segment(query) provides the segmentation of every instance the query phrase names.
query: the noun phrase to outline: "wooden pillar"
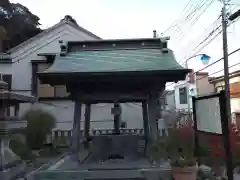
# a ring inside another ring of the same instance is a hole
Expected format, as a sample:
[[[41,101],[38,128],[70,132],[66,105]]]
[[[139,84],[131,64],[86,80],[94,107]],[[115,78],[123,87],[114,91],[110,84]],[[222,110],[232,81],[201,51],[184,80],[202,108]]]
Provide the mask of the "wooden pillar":
[[[77,161],[78,157],[78,154],[80,146],[80,137],[81,121],[80,123],[81,119],[81,103],[79,101],[75,101],[74,114],[73,127],[72,144],[72,152],[76,158]]]
[[[114,103],[114,107],[113,109],[114,113],[113,111],[114,117],[114,133],[116,134],[120,134],[120,128],[121,114],[121,108],[119,103]]]
[[[14,107],[14,116],[18,116],[19,115],[19,111],[20,105],[19,103],[16,103]]]
[[[157,117],[157,113],[158,97],[158,93],[156,92],[152,92],[149,97],[148,104],[149,121],[149,137],[151,141],[153,141],[158,140],[158,134]]]
[[[91,104],[86,104],[85,107],[85,115],[84,130],[84,135],[87,140],[89,137],[90,122],[91,112]],[[85,147],[87,148],[89,145],[87,142]]]
[[[4,41],[0,40],[0,53],[3,53],[3,42]]]
[[[147,102],[145,101],[143,102],[142,103],[142,107],[143,123],[144,130],[145,142],[145,150],[147,146],[148,145],[149,135],[149,122],[148,122],[149,120],[148,115],[148,111]]]

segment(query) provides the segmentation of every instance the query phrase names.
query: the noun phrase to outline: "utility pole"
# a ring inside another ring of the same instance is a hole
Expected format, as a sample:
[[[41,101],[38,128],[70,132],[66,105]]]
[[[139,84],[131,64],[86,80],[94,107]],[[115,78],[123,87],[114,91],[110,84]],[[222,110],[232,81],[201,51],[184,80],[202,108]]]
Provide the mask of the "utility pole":
[[[231,112],[230,95],[230,91],[229,74],[228,56],[228,49],[227,32],[227,25],[228,21],[226,9],[226,0],[223,0],[222,17],[222,35],[223,47],[223,51],[224,69],[224,75],[225,89],[225,93],[227,112],[227,116],[229,121],[231,122]]]
[[[223,47],[223,51],[224,69],[224,80],[225,84],[226,102],[228,119],[231,123],[231,110],[230,95],[230,91],[229,74],[228,57],[228,47],[227,32],[228,20],[232,21],[239,17],[240,15],[240,9],[228,17],[226,10],[227,2],[227,0],[223,0],[222,17],[222,33]]]
[[[227,27],[228,19],[226,9],[227,3],[226,1],[228,0],[223,0],[222,15],[222,32],[223,50],[224,70],[224,76],[225,88],[225,92],[226,112],[227,122],[229,123],[226,124],[227,128],[227,132],[222,132],[223,134],[222,133],[224,144],[225,149],[226,167],[226,172],[228,179],[229,180],[233,180],[233,170],[232,155],[231,148],[229,140],[229,130],[231,122],[231,112],[230,93],[229,73],[228,58],[228,51],[227,32]]]
[[[233,14],[228,17],[226,10],[227,3],[229,3],[229,0],[222,0],[223,4],[222,11],[222,30],[223,50],[224,70],[225,94],[226,102],[226,115],[228,122],[225,126],[227,126],[226,131],[227,132],[223,132],[223,138],[225,146],[226,165],[227,173],[228,180],[233,180],[233,169],[232,158],[231,145],[229,141],[229,130],[231,126],[232,119],[231,118],[231,111],[230,92],[229,74],[228,57],[228,51],[227,32],[228,20],[232,21],[236,19],[236,18],[240,16],[240,10],[239,10]]]

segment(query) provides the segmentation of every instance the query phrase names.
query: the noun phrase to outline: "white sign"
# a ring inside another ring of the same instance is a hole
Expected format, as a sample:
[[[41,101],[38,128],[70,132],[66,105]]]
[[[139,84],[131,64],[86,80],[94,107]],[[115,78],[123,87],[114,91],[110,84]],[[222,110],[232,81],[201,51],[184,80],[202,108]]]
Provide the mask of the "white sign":
[[[220,108],[219,97],[211,97],[213,98],[196,100],[196,116],[197,126],[197,130],[204,132],[206,132],[218,134],[222,134],[221,119]]]

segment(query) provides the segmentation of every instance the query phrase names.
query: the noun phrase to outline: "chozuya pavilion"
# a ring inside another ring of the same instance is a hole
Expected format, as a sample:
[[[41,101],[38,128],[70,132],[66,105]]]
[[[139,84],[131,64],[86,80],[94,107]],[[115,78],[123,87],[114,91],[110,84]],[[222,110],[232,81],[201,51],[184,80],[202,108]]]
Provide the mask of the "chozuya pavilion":
[[[139,172],[141,168],[150,167],[150,163],[147,159],[145,151],[139,150],[139,141],[145,140],[145,150],[151,141],[158,139],[158,132],[157,121],[159,108],[159,97],[164,90],[167,82],[183,80],[190,71],[180,66],[175,59],[173,51],[167,48],[167,40],[170,38],[151,38],[147,39],[132,39],[104,40],[61,43],[61,53],[56,58],[51,67],[44,72],[37,73],[42,83],[53,85],[66,85],[67,89],[70,94],[70,98],[75,102],[72,143],[72,154],[53,166],[38,173],[36,177],[42,179],[51,177],[63,179],[101,179],[108,178],[112,179],[119,178],[125,179],[138,178],[142,179],[143,175]],[[95,136],[89,138],[90,116],[91,104],[98,103],[115,103],[114,114],[114,127],[115,133]],[[121,110],[117,104],[126,102],[135,102],[142,103],[143,110],[144,130],[144,136],[132,133],[120,133],[119,121],[121,113]],[[80,137],[80,128],[81,106],[85,104],[87,115],[85,116],[84,137]],[[91,145],[84,149],[82,145],[83,139],[87,139]],[[88,158],[82,158],[83,155]]]

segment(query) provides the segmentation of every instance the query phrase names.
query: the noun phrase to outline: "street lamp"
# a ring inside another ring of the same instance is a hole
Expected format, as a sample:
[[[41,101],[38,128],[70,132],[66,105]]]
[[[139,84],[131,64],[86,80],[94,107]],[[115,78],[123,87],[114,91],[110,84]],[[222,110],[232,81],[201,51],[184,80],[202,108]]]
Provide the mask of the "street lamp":
[[[208,55],[206,54],[196,54],[196,55],[189,57],[185,62],[186,67],[188,68],[188,61],[196,57],[199,57],[200,55],[200,59],[204,65],[206,65],[210,62],[208,61],[212,58]]]
[[[206,54],[198,54],[193,56],[192,56],[188,58],[185,62],[185,65],[187,69],[188,67],[188,61],[196,57],[200,57],[201,62],[202,60],[203,65],[206,65],[210,62],[208,61],[212,58],[208,55]],[[187,96],[188,112],[189,117],[190,119],[191,109],[190,105],[189,90],[189,83],[187,82],[186,90],[187,92]]]

